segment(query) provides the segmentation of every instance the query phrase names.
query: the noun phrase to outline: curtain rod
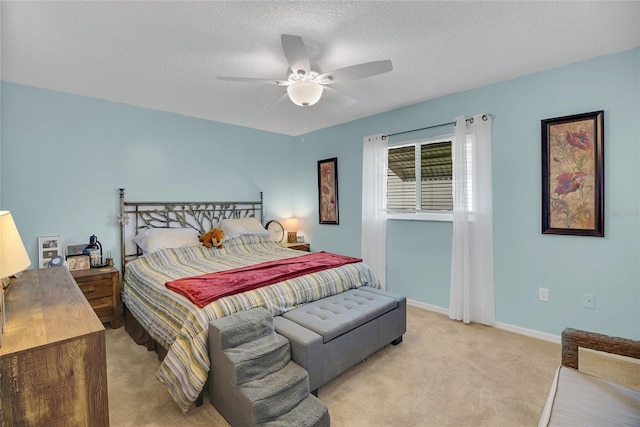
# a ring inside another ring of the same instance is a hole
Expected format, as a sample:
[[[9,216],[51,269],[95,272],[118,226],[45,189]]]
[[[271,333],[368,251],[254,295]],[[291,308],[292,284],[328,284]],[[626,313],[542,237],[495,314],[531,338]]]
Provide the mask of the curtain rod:
[[[439,127],[451,125],[455,125],[457,123],[455,122],[449,122],[447,123],[446,123],[420,128],[404,131],[390,134],[382,135],[383,140],[391,137],[407,133],[430,129]],[[465,119],[465,121],[472,123],[473,123],[473,117]],[[488,118],[487,115],[483,115],[482,117],[485,122]]]

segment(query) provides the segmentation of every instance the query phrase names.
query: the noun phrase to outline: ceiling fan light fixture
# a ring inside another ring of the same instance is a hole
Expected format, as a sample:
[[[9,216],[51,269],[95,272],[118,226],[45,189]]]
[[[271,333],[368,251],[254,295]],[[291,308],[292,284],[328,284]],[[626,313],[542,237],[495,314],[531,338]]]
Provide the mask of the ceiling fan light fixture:
[[[289,97],[294,104],[304,107],[312,106],[317,103],[321,98],[323,91],[323,86],[313,81],[303,80],[294,83],[288,86],[287,90]]]

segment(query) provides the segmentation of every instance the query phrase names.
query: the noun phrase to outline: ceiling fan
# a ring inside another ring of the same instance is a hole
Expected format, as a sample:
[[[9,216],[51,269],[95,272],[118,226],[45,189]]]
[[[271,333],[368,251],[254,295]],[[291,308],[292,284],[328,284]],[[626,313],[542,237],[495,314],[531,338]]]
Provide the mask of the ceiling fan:
[[[311,69],[309,56],[302,38],[296,35],[282,34],[281,39],[282,47],[289,66],[287,79],[283,80],[237,77],[217,76],[218,80],[272,84],[286,87],[287,91],[280,99],[288,96],[294,104],[304,107],[308,107],[317,103],[325,92],[332,93],[345,106],[355,103],[354,99],[333,89],[329,85],[346,81],[360,79],[377,75],[392,71],[393,67],[391,60],[382,60],[358,64],[323,73]]]

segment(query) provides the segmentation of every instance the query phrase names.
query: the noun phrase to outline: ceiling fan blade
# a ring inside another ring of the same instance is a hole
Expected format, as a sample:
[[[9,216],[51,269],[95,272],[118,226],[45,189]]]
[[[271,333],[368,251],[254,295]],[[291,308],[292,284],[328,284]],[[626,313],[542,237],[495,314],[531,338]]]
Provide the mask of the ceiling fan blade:
[[[339,69],[319,75],[316,80],[324,84],[329,84],[352,80],[360,79],[377,75],[392,71],[393,68],[391,60],[382,60],[359,64]]]
[[[347,95],[332,88],[327,86],[323,86],[324,91],[323,98],[326,97],[330,101],[334,102],[338,104],[342,107],[348,107],[356,103],[356,100]]]
[[[250,78],[240,77],[218,76],[216,77],[218,80],[231,81],[243,82],[256,83],[260,83],[273,84],[281,86],[287,86],[291,83],[287,81],[283,81],[272,79]]]
[[[289,65],[290,69],[295,73],[301,70],[306,74],[309,74],[310,70],[310,62],[307,50],[301,37],[293,35],[281,34],[281,41],[284,53]]]

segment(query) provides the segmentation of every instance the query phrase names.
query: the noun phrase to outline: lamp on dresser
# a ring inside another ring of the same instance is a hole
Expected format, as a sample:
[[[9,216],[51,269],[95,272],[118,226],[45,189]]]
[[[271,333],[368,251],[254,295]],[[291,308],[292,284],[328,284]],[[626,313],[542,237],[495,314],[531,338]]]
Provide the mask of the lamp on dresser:
[[[26,269],[31,263],[12,216],[9,211],[0,211],[0,278],[2,281],[2,289],[0,293],[0,347],[2,344],[2,339],[4,331],[5,316],[4,301],[4,290],[9,284],[8,278],[13,275]]]
[[[4,279],[22,271],[29,267],[31,262],[11,214],[9,211],[0,211],[0,278]]]

